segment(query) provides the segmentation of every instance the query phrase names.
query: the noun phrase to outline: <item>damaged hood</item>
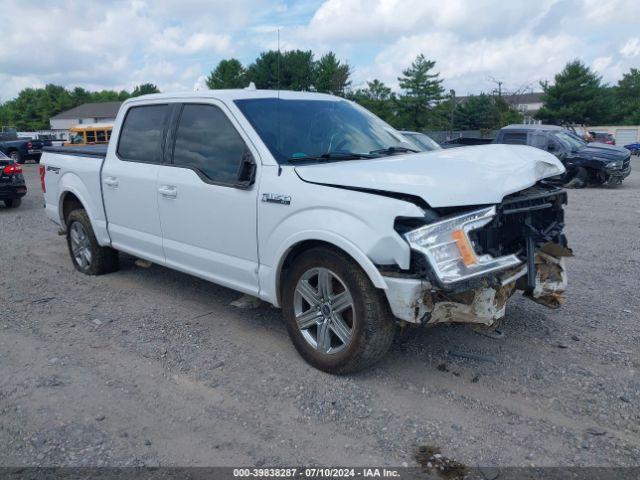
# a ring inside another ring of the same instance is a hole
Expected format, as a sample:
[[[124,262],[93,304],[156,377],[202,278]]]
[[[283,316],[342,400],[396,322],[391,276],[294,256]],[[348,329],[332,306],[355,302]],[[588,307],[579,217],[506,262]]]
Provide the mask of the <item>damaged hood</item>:
[[[556,157],[545,151],[527,146],[493,144],[399,155],[381,158],[345,161],[310,165],[300,165],[295,167],[298,177],[307,182],[335,186],[392,192],[420,197],[433,208],[500,203],[505,196],[527,188],[542,179],[564,173],[565,169]]]

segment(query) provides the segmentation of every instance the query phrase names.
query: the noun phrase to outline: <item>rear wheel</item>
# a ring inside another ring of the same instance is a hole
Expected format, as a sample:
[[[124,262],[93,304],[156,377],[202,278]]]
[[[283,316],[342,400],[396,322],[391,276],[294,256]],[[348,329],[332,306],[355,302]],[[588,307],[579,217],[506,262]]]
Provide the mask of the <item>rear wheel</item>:
[[[294,345],[303,358],[314,367],[327,372],[342,374],[364,369],[381,359],[391,345],[395,331],[395,325],[382,292],[375,288],[363,270],[348,256],[328,248],[314,248],[298,256],[287,273],[283,286],[283,310],[287,328]]]
[[[4,203],[7,208],[16,208],[20,206],[21,204],[21,198],[17,198],[15,199],[10,199],[4,200]]]
[[[96,240],[88,215],[84,209],[79,209],[71,211],[67,218],[67,241],[69,250],[74,267],[81,272],[90,275],[98,275],[112,272],[118,270],[118,252],[110,247],[101,247]]]

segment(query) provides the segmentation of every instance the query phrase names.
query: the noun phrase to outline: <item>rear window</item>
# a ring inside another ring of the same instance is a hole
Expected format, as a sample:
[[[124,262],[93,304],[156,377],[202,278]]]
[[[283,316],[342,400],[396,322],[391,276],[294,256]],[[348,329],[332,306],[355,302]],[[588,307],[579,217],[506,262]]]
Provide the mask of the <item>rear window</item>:
[[[527,144],[527,133],[517,133],[506,133],[504,134],[502,143],[508,144],[525,145]]]
[[[152,163],[161,163],[162,155],[161,143],[167,115],[169,110],[168,105],[150,105],[146,106],[134,107],[127,112],[120,135],[117,152],[120,158],[125,160]]]

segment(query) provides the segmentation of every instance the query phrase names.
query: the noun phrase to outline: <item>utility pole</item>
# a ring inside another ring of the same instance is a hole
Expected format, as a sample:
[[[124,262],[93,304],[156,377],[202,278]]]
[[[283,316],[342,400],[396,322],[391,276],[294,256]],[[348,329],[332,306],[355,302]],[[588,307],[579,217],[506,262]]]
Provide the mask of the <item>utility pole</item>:
[[[450,132],[452,135],[454,124],[454,120],[455,100],[456,96],[455,91],[454,89],[450,89]]]
[[[499,97],[501,97],[502,93],[502,88],[501,88],[504,82],[500,80],[495,79],[495,78],[491,76],[487,78],[489,79],[489,81],[498,85],[498,90],[497,88],[498,96]]]

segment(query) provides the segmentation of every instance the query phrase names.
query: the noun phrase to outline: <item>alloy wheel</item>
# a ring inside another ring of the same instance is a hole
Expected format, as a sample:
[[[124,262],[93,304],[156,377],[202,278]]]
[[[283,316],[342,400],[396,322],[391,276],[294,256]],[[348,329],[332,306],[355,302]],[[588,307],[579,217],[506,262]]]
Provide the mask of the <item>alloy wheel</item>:
[[[78,265],[83,269],[89,268],[92,259],[91,248],[89,237],[85,229],[81,223],[76,221],[70,225],[70,234],[71,248],[73,256]]]
[[[355,313],[353,297],[343,281],[333,272],[327,268],[317,267],[306,271],[300,278],[297,283],[294,295],[294,313],[298,327],[305,341],[317,351],[324,354],[335,354],[345,349],[351,343],[355,322]]]

